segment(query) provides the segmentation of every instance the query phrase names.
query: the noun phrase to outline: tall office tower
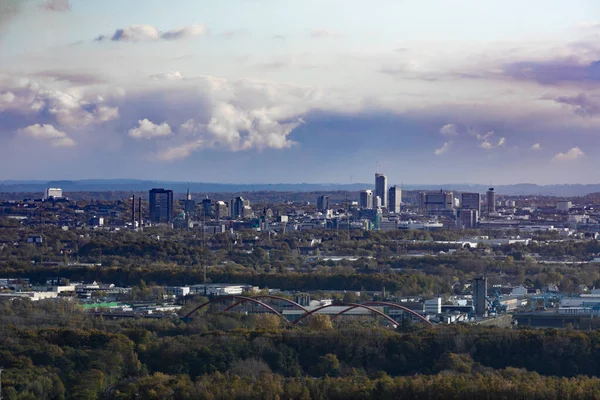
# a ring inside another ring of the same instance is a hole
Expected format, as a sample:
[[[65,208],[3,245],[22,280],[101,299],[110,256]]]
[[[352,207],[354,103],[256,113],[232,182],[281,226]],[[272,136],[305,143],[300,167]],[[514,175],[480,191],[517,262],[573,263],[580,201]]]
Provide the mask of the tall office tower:
[[[388,199],[389,203],[388,207],[388,211],[393,212],[397,214],[401,212],[402,192],[401,188],[397,186],[392,186],[389,190],[389,194]]]
[[[244,215],[244,207],[246,206],[250,207],[250,203],[249,200],[242,199],[244,198],[240,196],[239,196],[230,201],[230,214],[231,218],[236,218],[245,216]]]
[[[374,195],[381,197],[381,207],[387,207],[388,203],[387,178],[384,174],[376,173],[375,176],[375,191]]]
[[[495,193],[494,188],[489,188],[486,195],[487,210],[487,214],[488,216],[496,211],[495,204],[496,206],[496,197]]]
[[[317,200],[317,210],[321,212],[327,212],[325,211],[329,210],[329,197],[327,196],[321,195],[323,196],[319,196]]]
[[[481,211],[481,195],[478,193],[473,193],[463,192],[461,195],[461,208],[464,209],[477,210],[479,215]]]
[[[188,219],[194,217],[196,212],[196,203],[192,198],[190,192],[188,188],[184,204],[184,210]]]
[[[202,204],[203,216],[206,217],[211,217],[212,213],[212,211],[211,213],[212,203],[210,199],[206,198],[204,200],[203,198]]]
[[[170,223],[173,218],[173,191],[160,188],[158,189],[153,189],[149,191],[149,213],[151,222],[156,223]]]
[[[380,196],[375,196],[373,199],[373,209],[378,210],[382,208],[383,206],[382,204],[382,200]]]
[[[215,204],[215,219],[219,220],[224,218],[228,215],[227,204],[223,201],[217,201]]]
[[[359,204],[361,208],[366,209],[372,209],[373,207],[373,192],[370,190],[364,190],[360,192]]]
[[[457,218],[457,227],[463,229],[471,229],[476,228],[479,220],[478,210],[474,209],[463,209],[458,209]]]

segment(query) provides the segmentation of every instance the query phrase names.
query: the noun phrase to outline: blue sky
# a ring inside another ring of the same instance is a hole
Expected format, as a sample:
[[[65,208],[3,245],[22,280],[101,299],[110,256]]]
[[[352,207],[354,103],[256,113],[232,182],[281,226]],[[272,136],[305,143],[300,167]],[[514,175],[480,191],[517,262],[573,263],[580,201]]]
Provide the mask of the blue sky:
[[[557,1],[363,0],[177,0],[0,0],[0,179],[132,178],[216,182],[371,182],[377,163],[392,183],[595,183],[600,146],[600,4],[596,1]]]

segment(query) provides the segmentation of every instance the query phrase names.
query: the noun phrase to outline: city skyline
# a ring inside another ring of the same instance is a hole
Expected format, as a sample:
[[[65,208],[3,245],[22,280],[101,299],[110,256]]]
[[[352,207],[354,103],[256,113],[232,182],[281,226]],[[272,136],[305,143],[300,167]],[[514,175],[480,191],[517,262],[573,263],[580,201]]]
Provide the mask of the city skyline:
[[[599,161],[600,100],[595,93],[598,86],[600,7],[595,1],[470,2],[433,0],[412,4],[383,0],[376,6],[356,0],[341,1],[229,0],[218,2],[182,0],[175,9],[168,1],[3,0],[0,5],[0,179],[63,179],[126,178],[204,182],[282,182],[341,183],[371,182],[376,163],[392,182],[515,184],[597,183],[595,168]],[[443,10],[441,19],[430,10]]]

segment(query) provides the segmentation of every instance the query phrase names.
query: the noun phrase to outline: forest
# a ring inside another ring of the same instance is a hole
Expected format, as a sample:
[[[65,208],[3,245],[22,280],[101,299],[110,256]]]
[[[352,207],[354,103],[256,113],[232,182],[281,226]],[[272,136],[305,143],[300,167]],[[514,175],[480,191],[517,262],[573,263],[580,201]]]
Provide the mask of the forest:
[[[583,399],[600,397],[600,341],[600,331],[506,329],[476,326],[440,326],[436,327],[404,326],[397,329],[369,328],[350,323],[335,326],[323,315],[302,327],[284,328],[272,316],[232,314],[201,315],[188,322],[177,319],[116,321],[90,317],[70,302],[0,301],[0,363],[3,367],[3,395],[5,399],[287,399],[398,398],[421,399],[467,399],[484,397],[490,399]]]

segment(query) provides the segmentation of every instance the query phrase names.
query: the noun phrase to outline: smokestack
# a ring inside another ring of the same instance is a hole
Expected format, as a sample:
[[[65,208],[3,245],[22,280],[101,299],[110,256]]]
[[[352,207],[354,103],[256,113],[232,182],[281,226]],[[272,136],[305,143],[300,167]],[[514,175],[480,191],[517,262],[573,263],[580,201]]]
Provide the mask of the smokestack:
[[[138,199],[138,226],[141,230],[142,226],[142,200],[141,195]]]
[[[133,195],[132,198],[131,212],[132,214],[131,219],[132,225],[132,229],[135,229],[135,195]]]

